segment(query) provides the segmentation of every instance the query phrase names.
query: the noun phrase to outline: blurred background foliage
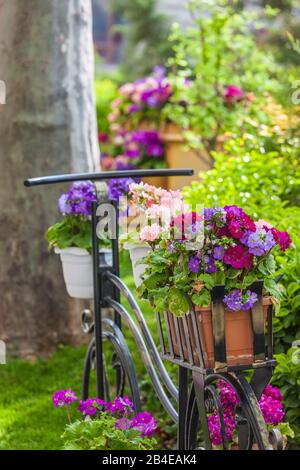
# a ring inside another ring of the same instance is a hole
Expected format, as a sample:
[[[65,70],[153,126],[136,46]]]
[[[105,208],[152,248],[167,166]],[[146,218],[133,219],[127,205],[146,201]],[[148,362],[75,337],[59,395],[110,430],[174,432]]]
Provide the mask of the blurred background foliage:
[[[299,59],[300,17],[298,0],[284,0],[230,1],[208,2],[232,7],[244,15],[267,6],[268,17],[262,14],[259,24],[249,24],[248,34],[243,43],[236,36],[237,48],[241,44],[248,45],[241,53],[247,54],[250,46],[256,45],[255,57],[265,62],[253,64],[264,69],[269,64],[268,75],[272,79],[269,83],[263,78],[258,82],[254,72],[246,76],[232,73],[231,83],[247,87],[259,97],[255,118],[249,116],[244,129],[235,128],[227,137],[224,147],[211,149],[214,166],[210,171],[201,174],[184,192],[187,201],[194,205],[198,203],[209,206],[237,204],[250,214],[268,221],[291,234],[294,244],[284,257],[278,255],[281,266],[283,299],[280,311],[276,314],[274,327],[276,356],[279,363],[276,369],[273,382],[281,387],[289,420],[296,431],[294,445],[300,445],[300,367],[292,363],[291,345],[295,339],[300,339],[300,240],[299,233],[300,211],[300,136],[299,107],[292,102],[293,83],[300,78]],[[163,3],[156,0],[115,0],[108,2],[95,0],[95,4],[106,13],[106,37],[95,36],[96,65],[95,88],[99,135],[109,133],[111,104],[118,96],[120,86],[151,73],[155,65],[168,65],[168,72],[176,76],[185,46],[185,39],[178,48],[179,41],[183,38],[188,25],[180,23],[181,17],[177,10],[186,2],[173,2],[175,9],[162,8]],[[20,361],[11,361],[10,365],[0,371],[0,380],[7,385],[0,393],[0,401],[7,411],[0,419],[0,449],[15,448],[59,448],[60,440],[57,425],[62,430],[64,418],[59,421],[52,411],[50,397],[55,389],[71,386],[79,393],[83,350],[62,349],[51,360],[30,364]],[[162,446],[173,447],[176,430],[160,407],[133,340],[129,340],[147,408],[164,424],[161,433]],[[133,288],[130,263],[127,256],[123,254],[121,260],[122,274],[129,286]],[[142,307],[152,333],[157,341],[155,317],[149,307],[143,302]],[[177,47],[169,40],[173,18],[179,23],[175,39]],[[199,103],[197,118],[201,124],[211,110],[203,110]],[[192,43],[194,58],[200,50],[195,38]],[[222,50],[222,60],[226,61],[226,43]],[[210,41],[217,33],[211,30],[207,36]],[[103,23],[95,21],[94,28]],[[183,158],[182,166],[189,166]],[[198,0],[197,4],[201,6],[205,3]],[[181,108],[181,118],[186,118]],[[184,93],[183,86],[177,93]],[[207,75],[206,84],[211,81]]]

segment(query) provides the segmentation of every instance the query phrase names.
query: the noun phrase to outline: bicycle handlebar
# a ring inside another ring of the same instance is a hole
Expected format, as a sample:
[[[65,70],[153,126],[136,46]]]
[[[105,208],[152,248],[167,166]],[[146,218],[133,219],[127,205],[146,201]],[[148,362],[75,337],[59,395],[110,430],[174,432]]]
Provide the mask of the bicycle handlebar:
[[[127,170],[113,171],[90,173],[83,173],[67,174],[46,176],[26,179],[23,184],[27,187],[51,184],[70,182],[86,180],[96,181],[107,180],[118,178],[134,177],[141,178],[148,177],[171,176],[191,176],[194,174],[194,170],[190,168],[186,169],[173,169],[141,170]]]

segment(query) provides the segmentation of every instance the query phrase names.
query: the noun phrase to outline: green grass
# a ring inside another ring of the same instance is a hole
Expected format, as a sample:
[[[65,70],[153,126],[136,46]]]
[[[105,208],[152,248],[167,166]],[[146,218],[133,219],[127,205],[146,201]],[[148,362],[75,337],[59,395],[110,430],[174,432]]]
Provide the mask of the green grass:
[[[7,365],[0,366],[0,450],[9,449],[32,449],[49,450],[61,448],[61,436],[66,422],[65,409],[54,409],[51,399],[53,392],[59,389],[71,387],[80,397],[82,368],[85,351],[85,347],[75,348],[61,346],[55,354],[48,360],[37,360],[34,364],[18,359],[10,359]],[[172,446],[176,432],[175,428],[162,408],[154,392],[136,346],[130,335],[126,332],[129,348],[133,356],[142,393],[144,408],[150,410],[159,421],[162,431],[160,435],[161,447]],[[147,322],[156,342],[158,341],[155,317],[149,306],[144,302],[139,303],[145,315]],[[123,254],[121,258],[122,272],[122,277],[130,288],[133,288],[133,283],[130,266],[127,255]],[[78,311],[78,322],[80,313]]]

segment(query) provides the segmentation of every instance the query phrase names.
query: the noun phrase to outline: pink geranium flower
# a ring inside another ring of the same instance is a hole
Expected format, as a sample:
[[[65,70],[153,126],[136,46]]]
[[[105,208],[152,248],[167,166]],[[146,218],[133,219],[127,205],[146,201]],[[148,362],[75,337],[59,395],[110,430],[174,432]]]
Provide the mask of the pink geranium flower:
[[[142,229],[140,234],[140,238],[142,241],[153,242],[157,240],[161,236],[163,228],[157,224],[153,224],[149,226],[146,226]]]

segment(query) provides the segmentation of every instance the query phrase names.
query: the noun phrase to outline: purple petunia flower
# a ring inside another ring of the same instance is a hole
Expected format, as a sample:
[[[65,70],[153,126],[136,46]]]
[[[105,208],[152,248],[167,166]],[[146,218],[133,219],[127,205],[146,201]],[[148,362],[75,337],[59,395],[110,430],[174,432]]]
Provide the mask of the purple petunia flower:
[[[221,222],[225,222],[226,220],[226,214],[223,208],[217,207],[213,207],[215,208],[205,208],[203,212],[204,218],[206,222],[210,222],[213,218],[216,219]]]
[[[257,302],[258,298],[257,294],[249,290],[248,289],[243,297],[243,302],[241,308],[242,310],[246,311],[252,308],[255,303]]]
[[[224,248],[222,246],[218,246],[216,247],[215,247],[213,251],[213,255],[214,259],[218,260],[222,260],[223,258],[224,252]]]
[[[217,268],[215,264],[214,256],[212,254],[208,257],[209,256],[205,257],[205,261],[206,267],[205,269],[206,273],[212,274],[216,272],[217,270]]]
[[[223,301],[228,310],[233,311],[240,311],[242,307],[242,299],[241,292],[239,289],[235,289],[224,297]]]
[[[136,429],[140,432],[142,437],[150,437],[157,429],[157,423],[153,416],[148,412],[141,412],[136,415],[132,420],[132,428]]]
[[[120,197],[125,195],[128,194],[129,190],[129,185],[135,181],[131,178],[117,178],[115,179],[111,179],[108,184],[109,190],[109,196],[110,200],[117,201],[118,201]]]
[[[241,289],[235,289],[223,298],[224,303],[228,309],[228,310],[233,311],[248,310],[253,307],[258,298],[257,294],[249,290],[248,289],[244,295],[242,295]]]
[[[192,256],[189,261],[189,268],[190,272],[197,273],[199,271],[200,265],[199,260],[194,256]]]
[[[124,431],[131,428],[131,421],[128,419],[124,417],[123,417],[118,420],[117,420],[115,424],[116,428],[117,428]]]
[[[261,256],[266,253],[276,244],[273,235],[271,231],[267,231],[262,228],[257,228],[255,232],[251,232],[247,231],[241,239],[241,242],[249,248],[250,253],[256,256]]]
[[[66,214],[82,216],[90,216],[91,212],[92,202],[97,200],[96,190],[94,184],[88,181],[84,181],[80,182],[76,182],[71,185],[68,192],[63,194],[59,199],[58,204],[59,209],[62,214]]]
[[[55,407],[62,407],[66,405],[68,406],[69,405],[73,402],[77,401],[78,399],[74,392],[73,392],[71,388],[64,390],[60,390],[54,393],[52,400]]]
[[[59,211],[63,214],[69,214],[72,212],[72,208],[70,204],[68,204],[68,195],[66,194],[62,194],[59,199],[58,202],[58,207]]]

